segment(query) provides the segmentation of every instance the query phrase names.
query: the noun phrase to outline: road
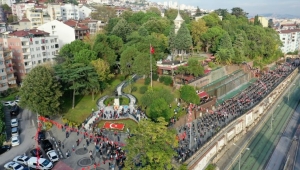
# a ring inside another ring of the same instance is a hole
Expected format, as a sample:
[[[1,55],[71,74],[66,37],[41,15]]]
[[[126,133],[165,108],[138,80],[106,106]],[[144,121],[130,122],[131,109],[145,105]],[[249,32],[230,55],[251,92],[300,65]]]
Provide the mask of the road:
[[[35,141],[34,139],[36,131],[36,122],[34,122],[36,119],[31,112],[25,109],[26,110],[21,110],[20,108],[20,113],[18,116],[19,120],[19,126],[21,130],[20,132],[20,136],[21,144],[18,146],[14,147],[10,150],[0,156],[0,169],[2,169],[3,165],[8,162],[12,160],[15,157],[28,151],[29,149],[34,147],[35,145]],[[8,110],[9,109],[5,109],[5,115],[10,114]]]
[[[282,133],[290,119],[295,109],[299,102],[300,96],[296,94],[298,87],[294,87],[290,89],[293,95],[291,95],[289,100],[285,99],[279,103],[279,108],[275,104],[276,109],[273,114],[273,123],[272,121],[273,126],[271,128],[271,122],[272,116],[265,123],[262,128],[254,138],[253,138],[248,147],[251,150],[242,152],[241,161],[241,169],[246,170],[259,169],[263,169],[267,163],[272,153],[282,134]],[[233,169],[239,169],[238,160],[233,167]]]
[[[300,136],[300,125],[299,125],[293,139],[291,146],[290,145],[289,151],[286,156],[287,156],[287,158],[284,168],[284,170],[293,170],[295,165],[295,160],[297,159],[295,159],[297,155],[297,149],[299,144],[299,140],[298,140]]]

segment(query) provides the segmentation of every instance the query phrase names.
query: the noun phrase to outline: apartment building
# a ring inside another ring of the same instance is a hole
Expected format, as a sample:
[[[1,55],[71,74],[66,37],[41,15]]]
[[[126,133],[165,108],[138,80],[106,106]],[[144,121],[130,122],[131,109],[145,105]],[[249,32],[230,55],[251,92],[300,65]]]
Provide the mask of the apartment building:
[[[52,36],[57,36],[58,38],[59,45],[62,47],[64,45],[70,43],[75,40],[75,32],[74,28],[71,27],[67,25],[62,22],[57,20],[53,20],[38,27],[39,30],[42,30],[49,33],[51,37]]]
[[[27,9],[26,12],[26,16],[29,21],[30,19],[31,27],[29,28],[36,28],[44,23],[43,18],[43,10],[39,9],[31,8],[32,9]]]
[[[59,4],[48,4],[47,9],[48,13],[50,17],[51,22],[53,20],[62,20],[61,9],[61,5]]]
[[[87,26],[89,29],[89,34],[96,34],[97,31],[99,31],[98,26],[97,27],[98,21],[96,20],[94,20],[90,18],[86,18],[84,19],[79,21],[80,23],[81,24]]]
[[[63,23],[73,28],[75,33],[75,39],[83,40],[84,37],[90,34],[90,30],[89,27],[77,20],[68,20]]]
[[[258,19],[260,23],[261,23],[263,27],[268,27],[268,22],[269,24],[268,20],[264,17],[260,16],[258,16]]]
[[[72,19],[77,20],[79,20],[79,7],[77,5],[71,4],[62,4],[61,7],[61,12],[62,20],[64,21]]]
[[[282,52],[286,54],[286,53],[291,52],[293,52],[297,50],[299,51],[300,47],[300,29],[292,29],[290,30],[282,30],[278,31],[279,35],[283,45],[281,48]]]
[[[29,9],[33,8],[35,5],[35,3],[15,3],[17,4],[12,4],[11,8],[12,10],[12,14],[17,16],[19,21],[20,20],[26,15],[26,10]]]
[[[32,29],[28,30],[22,30],[4,33],[0,39],[0,43],[2,43],[4,47],[12,50],[13,58],[12,60],[14,64],[14,68],[16,72],[15,74],[17,77],[18,82],[22,82],[25,77],[27,73],[29,73],[31,69],[40,64],[47,62],[52,62],[58,52],[59,48],[58,40],[57,36],[50,36],[48,32],[46,32],[36,29]]]
[[[79,10],[79,17],[80,19],[84,19],[90,17],[91,13],[96,11],[96,9],[92,7],[87,5],[84,5],[80,7]]]
[[[3,45],[0,45],[0,93],[7,90],[8,88],[12,87],[16,87],[17,84],[15,75],[13,74],[15,73],[14,64],[12,61],[13,58],[12,51],[3,47]]]

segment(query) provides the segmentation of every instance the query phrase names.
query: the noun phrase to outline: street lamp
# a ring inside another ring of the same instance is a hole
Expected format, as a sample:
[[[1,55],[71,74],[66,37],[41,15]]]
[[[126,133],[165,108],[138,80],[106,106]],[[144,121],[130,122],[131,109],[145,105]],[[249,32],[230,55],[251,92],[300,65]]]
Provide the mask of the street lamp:
[[[240,166],[241,156],[242,152],[240,152],[239,157],[239,170],[240,170]],[[242,148],[234,143],[232,144],[237,147],[241,150],[242,150]],[[250,148],[245,148],[245,150],[250,150]]]

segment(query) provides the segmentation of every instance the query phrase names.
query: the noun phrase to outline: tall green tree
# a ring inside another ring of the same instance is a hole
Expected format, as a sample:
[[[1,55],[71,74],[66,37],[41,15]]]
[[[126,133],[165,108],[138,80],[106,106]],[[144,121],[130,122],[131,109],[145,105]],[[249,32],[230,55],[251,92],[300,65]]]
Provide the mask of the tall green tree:
[[[185,85],[181,87],[180,90],[180,98],[184,100],[187,103],[199,104],[200,100],[199,96],[196,94],[196,90],[191,86],[187,85]]]
[[[188,60],[188,65],[189,73],[194,75],[196,77],[203,75],[204,75],[204,69],[200,62],[196,59],[192,58]]]
[[[201,19],[196,20],[198,21],[192,21],[191,24],[191,32],[194,45],[199,53],[200,49],[201,50],[202,43],[201,38],[202,34],[203,34],[208,30],[208,26],[207,28],[205,21]]]
[[[86,49],[82,49],[82,50],[76,53],[75,53],[74,57],[74,61],[77,63],[83,63],[87,65],[93,60],[96,60],[97,59],[97,55],[95,51],[90,50]]]
[[[134,61],[136,56],[140,54],[139,53],[135,46],[129,46],[122,52],[120,60],[120,65],[122,73],[127,74],[131,74],[133,73],[133,69]]]
[[[60,50],[59,53],[59,57],[58,55],[57,59],[59,63],[66,61],[69,61],[73,59],[75,54],[79,52],[84,49],[90,49],[90,45],[85,43],[84,42],[79,40],[75,40],[69,44],[64,45]]]
[[[222,9],[220,8],[214,11],[214,12],[220,16],[222,16],[224,19],[229,13],[227,9]]]
[[[239,64],[243,62],[245,58],[244,47],[245,49],[244,45],[245,47],[245,41],[242,35],[243,34],[237,34],[233,45],[234,55],[232,59],[233,62]]]
[[[23,81],[22,86],[19,93],[21,99],[20,104],[23,108],[27,108],[33,112],[37,113],[43,116],[47,116],[56,115],[59,113],[61,104],[61,95],[62,97],[61,85],[55,76],[53,71],[45,66],[39,65],[32,69]]]
[[[188,52],[192,46],[192,38],[190,32],[185,23],[182,23],[182,24],[180,28],[177,33],[175,40],[175,43],[176,49],[181,51],[181,53],[184,52],[185,54],[187,50]]]
[[[150,54],[144,53],[138,53],[134,60],[132,68],[135,74],[142,76],[146,75],[147,77],[150,73]],[[152,58],[152,71],[154,72],[156,69],[156,63],[155,59]]]
[[[65,89],[67,90],[71,90],[72,92],[72,109],[74,109],[75,105],[75,96],[88,90],[92,88],[89,84],[90,82],[90,76],[92,72],[95,72],[95,70],[92,66],[88,65],[86,65],[83,63],[65,63],[56,66],[56,73],[60,80],[65,83]]]
[[[157,169],[171,170],[173,168],[172,164],[172,160],[176,153],[173,148],[177,147],[178,143],[175,139],[176,132],[174,130],[166,128],[168,123],[164,121],[164,118],[158,118],[156,123],[149,120],[142,120],[135,129],[132,129],[132,133],[136,135],[135,136],[127,139],[124,149],[128,151],[126,156],[125,165],[125,170],[134,170],[138,169],[142,170]],[[142,165],[138,168],[137,165]]]
[[[124,20],[123,18],[118,21],[118,22],[113,28],[111,32],[112,34],[117,36],[121,38],[122,38],[122,39],[125,43],[126,39],[126,36],[130,34],[132,31],[132,29],[125,19]]]
[[[160,117],[162,117],[166,120],[164,121],[169,121],[169,120],[172,115],[172,113],[166,101],[162,98],[157,98],[159,99],[154,100],[150,106],[149,109],[149,116],[152,120],[157,121],[157,119]]]
[[[235,7],[231,9],[232,13],[231,14],[236,16],[237,17],[247,17],[248,13],[245,12],[242,8],[238,7]]]
[[[199,9],[198,5],[196,11],[195,16],[200,16],[204,13]]]
[[[219,26],[221,22],[221,21],[218,15],[214,12],[213,12],[209,14],[204,16],[205,17],[200,18],[203,19],[205,22],[207,27],[211,28],[212,27]]]
[[[176,48],[175,40],[176,40],[175,30],[175,26],[173,25],[172,25],[169,32],[168,38],[169,50],[171,53],[172,56],[175,52]]]
[[[211,27],[213,28],[209,28],[203,35],[202,33],[201,39],[202,41],[206,52],[210,52],[215,53],[218,49],[218,48],[220,41],[221,38],[225,32],[222,28],[218,27]]]

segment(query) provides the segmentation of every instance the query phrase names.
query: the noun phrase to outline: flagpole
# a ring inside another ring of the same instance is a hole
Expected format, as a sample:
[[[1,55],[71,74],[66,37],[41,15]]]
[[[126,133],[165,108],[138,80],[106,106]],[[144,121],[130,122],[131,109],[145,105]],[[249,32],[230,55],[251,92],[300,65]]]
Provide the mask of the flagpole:
[[[151,53],[152,47],[150,42],[150,51],[149,49],[150,55],[150,72],[151,86],[151,90],[153,85],[152,82],[152,57]]]

